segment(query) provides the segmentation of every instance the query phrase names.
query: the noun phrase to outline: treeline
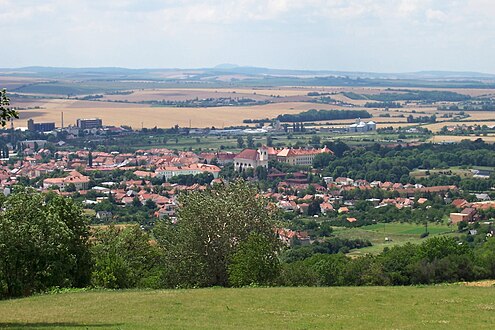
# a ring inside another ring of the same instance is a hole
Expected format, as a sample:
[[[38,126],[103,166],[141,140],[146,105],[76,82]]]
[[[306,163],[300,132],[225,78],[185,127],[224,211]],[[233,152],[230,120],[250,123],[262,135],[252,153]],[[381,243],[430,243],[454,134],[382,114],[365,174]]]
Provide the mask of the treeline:
[[[318,110],[312,109],[307,111],[296,114],[283,114],[278,116],[277,119],[281,122],[308,122],[312,121],[333,120],[347,119],[362,118],[370,118],[373,116],[365,110]]]
[[[474,247],[456,239],[444,237],[435,237],[427,240],[419,245],[408,243],[402,246],[387,248],[380,254],[375,256],[369,255],[357,258],[350,258],[342,254],[317,254],[303,260],[283,264],[279,284],[289,286],[354,286],[377,285],[402,285],[429,284],[447,282],[468,281],[491,278],[495,277],[495,238],[489,238],[486,243]]]
[[[396,102],[369,102],[365,103],[364,107],[369,108],[402,108],[402,106],[400,103]]]
[[[442,105],[437,108],[439,110],[457,111],[461,110],[466,111],[495,111],[495,102],[493,101],[479,101],[477,102],[471,102],[462,104],[448,105]]]
[[[414,117],[413,115],[409,115],[407,118],[407,122],[410,123],[435,123],[437,118],[436,119],[436,115],[428,116],[422,116]]]
[[[198,98],[180,101],[178,100],[162,100],[142,101],[137,103],[150,104],[153,106],[159,106],[182,107],[211,107],[230,106],[253,105],[262,105],[270,103],[270,101],[264,100],[256,100],[248,98],[239,98],[223,97],[221,98],[210,98],[200,99]]]
[[[352,92],[344,92],[343,94],[347,97],[356,100],[366,100],[366,99],[384,102],[409,101],[414,101],[437,102],[443,101],[450,102],[456,102],[465,101],[472,98],[468,95],[460,94],[455,92],[445,91],[422,91],[400,90],[395,90],[401,93],[391,92],[375,94],[359,94]]]
[[[370,182],[377,180],[383,182],[388,181],[405,183],[414,183],[415,179],[409,176],[410,172],[418,168],[423,169],[446,168],[454,166],[482,166],[495,167],[495,145],[484,143],[482,140],[472,141],[465,140],[459,143],[446,145],[424,144],[420,146],[391,148],[376,144],[370,146],[351,149],[343,147],[343,143],[339,146],[339,150],[347,150],[337,157],[325,155],[317,155],[312,165],[323,170],[321,175],[335,177],[349,177],[355,179],[365,179]]]
[[[317,241],[310,245],[306,246],[296,246],[283,252],[281,255],[281,261],[285,263],[289,263],[306,259],[317,254],[327,254],[348,253],[350,250],[368,247],[372,245],[370,241],[362,239],[345,239],[334,237],[321,242]]]

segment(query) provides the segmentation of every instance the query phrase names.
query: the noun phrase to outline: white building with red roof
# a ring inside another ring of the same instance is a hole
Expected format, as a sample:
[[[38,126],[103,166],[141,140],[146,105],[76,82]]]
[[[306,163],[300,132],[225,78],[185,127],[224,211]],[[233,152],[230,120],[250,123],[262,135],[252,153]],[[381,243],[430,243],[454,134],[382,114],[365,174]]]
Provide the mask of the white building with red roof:
[[[261,166],[268,169],[268,150],[266,147],[262,147],[256,150],[252,149],[245,149],[240,153],[234,157],[234,166],[235,170],[241,172],[246,170],[250,168],[254,170],[258,167]]]
[[[314,157],[319,154],[326,153],[334,154],[333,152],[325,146],[324,148],[318,149],[303,149],[285,148],[278,152],[277,157],[277,161],[287,163],[293,165],[302,165],[309,166],[313,164]]]
[[[220,172],[220,168],[214,165],[204,164],[198,163],[196,164],[192,164],[185,166],[166,166],[159,168],[155,171],[156,177],[163,178],[167,181],[174,176],[183,175],[195,175],[203,173],[208,172],[212,174],[214,178],[218,178]]]

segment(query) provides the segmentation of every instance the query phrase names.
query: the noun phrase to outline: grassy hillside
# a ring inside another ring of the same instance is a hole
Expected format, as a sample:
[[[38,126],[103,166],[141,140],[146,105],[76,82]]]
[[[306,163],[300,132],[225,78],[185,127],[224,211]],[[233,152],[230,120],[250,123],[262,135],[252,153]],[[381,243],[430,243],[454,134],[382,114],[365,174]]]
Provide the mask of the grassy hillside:
[[[114,329],[190,329],[199,328],[222,329],[351,329],[491,329],[495,321],[495,287],[468,287],[460,285],[431,287],[369,287],[329,288],[268,288],[173,290],[151,291],[103,291],[54,294],[0,302],[0,328],[28,329],[43,328],[79,329],[83,328]]]

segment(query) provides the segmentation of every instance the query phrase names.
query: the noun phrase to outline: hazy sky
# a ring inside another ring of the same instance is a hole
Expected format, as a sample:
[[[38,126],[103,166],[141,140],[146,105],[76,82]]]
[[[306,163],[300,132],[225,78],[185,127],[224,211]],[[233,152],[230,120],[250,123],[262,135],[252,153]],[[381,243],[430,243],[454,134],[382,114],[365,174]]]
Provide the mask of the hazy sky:
[[[402,72],[422,70],[442,70],[495,72],[495,0],[266,0],[212,1],[182,0],[0,0],[0,31],[3,45],[0,57],[0,67],[15,67],[36,65],[84,67],[93,66],[117,66],[134,68],[169,67],[191,68],[212,66],[223,63],[276,68],[345,70],[384,72]]]

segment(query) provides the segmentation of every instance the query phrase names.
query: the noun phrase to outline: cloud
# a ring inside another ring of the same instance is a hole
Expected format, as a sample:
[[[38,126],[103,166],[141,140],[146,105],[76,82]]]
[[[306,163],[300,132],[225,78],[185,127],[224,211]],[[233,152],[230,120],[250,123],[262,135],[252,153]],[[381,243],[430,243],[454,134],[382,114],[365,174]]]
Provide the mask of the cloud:
[[[495,54],[495,34],[491,33],[495,28],[495,1],[491,0],[216,0],[47,0],[0,0],[0,33],[16,56],[0,55],[2,66],[41,65],[115,65],[137,67],[153,66],[168,67],[195,67],[225,62],[262,66],[398,71],[444,67],[495,72],[495,64],[490,60]]]

